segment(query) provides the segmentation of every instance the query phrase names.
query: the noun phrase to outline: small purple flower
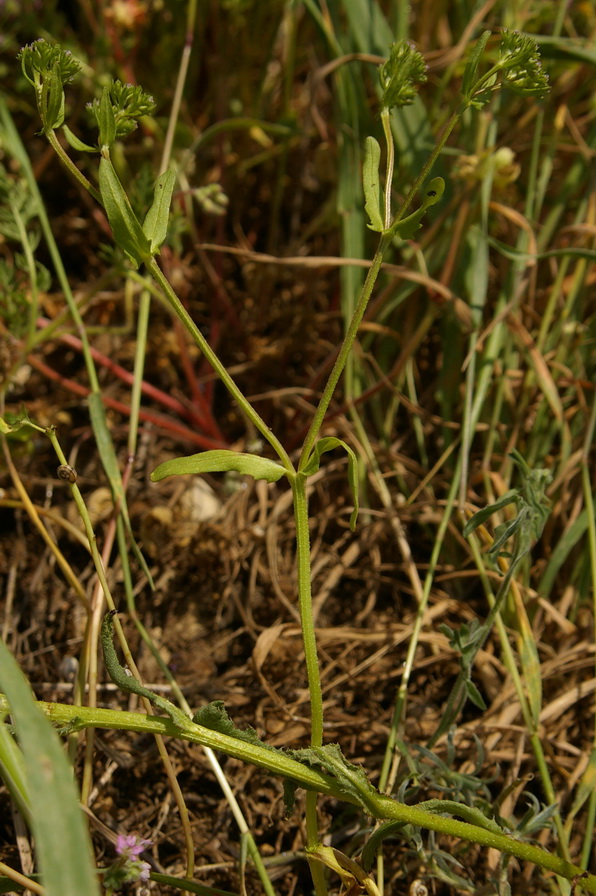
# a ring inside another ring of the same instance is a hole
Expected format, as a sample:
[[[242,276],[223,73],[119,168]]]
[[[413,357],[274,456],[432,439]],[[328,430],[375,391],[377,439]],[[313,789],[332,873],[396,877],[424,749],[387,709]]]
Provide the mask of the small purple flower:
[[[117,840],[116,849],[117,855],[124,856],[132,860],[136,860],[141,853],[147,848],[152,845],[152,841],[146,839],[138,838],[134,835],[125,835],[119,834]]]
[[[139,881],[144,882],[148,880],[150,875],[150,866],[148,862],[141,861],[139,857],[144,850],[152,845],[152,841],[147,839],[139,838],[135,835],[121,835],[117,837],[116,850],[119,857],[113,865],[105,871],[104,884],[110,894],[122,888],[123,884]]]

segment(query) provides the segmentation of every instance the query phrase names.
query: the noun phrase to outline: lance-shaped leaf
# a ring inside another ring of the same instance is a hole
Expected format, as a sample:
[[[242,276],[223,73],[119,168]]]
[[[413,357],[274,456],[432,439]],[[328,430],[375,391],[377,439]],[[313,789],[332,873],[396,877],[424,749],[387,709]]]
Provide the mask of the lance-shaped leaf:
[[[0,777],[8,789],[12,799],[25,819],[29,827],[31,827],[31,808],[25,763],[22,753],[12,734],[10,727],[2,718],[0,722]],[[4,891],[0,888],[0,894]]]
[[[467,99],[472,97],[474,88],[477,80],[477,73],[478,67],[488,41],[492,33],[488,30],[483,32],[472,51],[466,63],[462,84],[462,94]]]
[[[288,471],[278,463],[273,460],[250,454],[224,449],[217,449],[190,456],[175,458],[160,464],[151,474],[150,479],[155,482],[172,475],[180,475],[235,471],[244,475],[250,475],[256,480],[264,480],[271,483],[279,480],[282,476],[287,475]]]
[[[376,232],[383,232],[384,226],[381,211],[381,195],[379,170],[381,149],[375,137],[370,136],[365,139],[363,169],[363,184],[365,199],[365,208],[370,220],[369,228]]]
[[[110,90],[107,86],[103,89],[99,104],[97,119],[99,126],[99,142],[101,147],[112,147],[116,138],[116,123],[114,111],[110,96]]]
[[[474,530],[485,522],[496,512],[516,500],[518,493],[516,490],[509,490],[495,502],[485,507],[478,511],[468,520],[463,529],[463,533],[465,537],[471,534]]]
[[[305,466],[301,472],[308,477],[318,471],[323,453],[334,450],[335,448],[340,447],[344,449],[348,455],[348,478],[353,497],[354,505],[354,509],[350,517],[350,529],[354,531],[358,514],[359,504],[357,470],[357,460],[354,452],[347,443],[340,439],[335,437],[328,437],[320,440],[316,443],[312,452]]]
[[[45,130],[48,131],[60,127],[64,120],[64,113],[65,103],[63,85],[59,66],[56,64],[43,81],[42,96],[46,103],[45,114],[42,118]]]
[[[133,211],[129,201],[111,161],[102,155],[99,168],[99,184],[101,196],[116,243],[138,267],[151,257],[151,248],[140,224]]]
[[[98,152],[98,147],[89,145],[85,143],[75,134],[71,130],[66,124],[63,124],[62,130],[67,141],[70,146],[77,151],[96,153]]]
[[[143,231],[150,243],[152,255],[156,254],[166,237],[169,218],[169,211],[175,180],[175,173],[173,169],[169,169],[158,177],[155,187],[153,201],[143,223]]]

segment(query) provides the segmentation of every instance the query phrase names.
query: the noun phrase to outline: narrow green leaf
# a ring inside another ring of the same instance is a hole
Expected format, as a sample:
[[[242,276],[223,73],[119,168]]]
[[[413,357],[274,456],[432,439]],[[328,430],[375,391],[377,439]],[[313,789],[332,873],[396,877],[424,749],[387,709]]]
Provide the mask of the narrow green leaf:
[[[163,887],[168,887],[183,892],[187,892],[195,894],[199,896],[237,896],[237,891],[233,893],[227,890],[213,887],[199,883],[195,880],[190,880],[187,878],[181,878],[156,872],[151,872],[151,880]]]
[[[64,118],[64,95],[63,84],[60,69],[58,65],[54,65],[46,79],[43,86],[43,91],[47,99],[46,119],[43,124],[47,130],[56,129],[62,125]]]
[[[102,156],[99,167],[99,184],[101,196],[116,243],[138,267],[151,257],[151,248],[140,224],[133,211],[128,198],[110,160]]]
[[[174,169],[167,169],[158,179],[155,186],[153,201],[143,223],[143,231],[150,243],[152,255],[155,255],[166,238],[169,218],[170,204],[176,177]]]
[[[487,29],[481,36],[476,43],[466,63],[462,84],[462,95],[467,99],[472,96],[479,63],[487,43],[492,33]]]
[[[69,145],[76,151],[84,152],[97,153],[98,151],[98,146],[94,147],[86,144],[76,136],[65,123],[62,127],[63,132]]]
[[[516,500],[518,492],[514,490],[510,490],[502,496],[502,497],[492,504],[488,505],[475,513],[467,522],[463,529],[463,535],[466,537],[478,527],[491,517],[494,513]]]
[[[567,815],[574,818],[584,804],[596,791],[596,748],[592,748],[588,762],[582,776],[574,798],[573,804]]]
[[[282,476],[287,475],[287,471],[276,461],[254,455],[223,449],[218,449],[184,457],[175,458],[159,465],[151,474],[150,479],[155,482],[172,475],[180,475],[235,471],[244,475],[250,475],[256,480],[263,479],[270,483],[278,481]]]
[[[518,640],[520,661],[528,696],[528,700],[534,723],[538,730],[540,714],[542,707],[542,683],[539,653],[531,627],[524,607],[522,610],[524,618],[520,618],[520,610],[518,607],[517,612],[518,620],[517,624],[520,629]]]
[[[589,525],[588,511],[584,509],[558,540],[545,570],[538,585],[537,590],[540,595],[547,597],[554,586],[556,577],[571,552],[584,538]]]
[[[106,86],[103,89],[99,104],[99,110],[97,118],[99,126],[99,143],[102,148],[107,147],[108,149],[112,147],[116,138],[116,124],[114,112],[110,95],[110,88]]]
[[[98,896],[99,890],[94,865],[90,838],[84,816],[79,806],[79,798],[70,767],[59,739],[48,720],[35,703],[28,683],[5,644],[0,640],[0,686],[8,698],[22,748],[31,804],[32,825],[42,882],[47,896]]]
[[[473,704],[483,711],[487,709],[486,703],[476,685],[469,679],[465,683],[465,690],[468,697]]]
[[[529,37],[536,42],[540,50],[541,57],[551,59],[580,62],[585,62],[596,67],[596,49],[589,37],[584,40],[578,38],[535,34],[530,35],[522,32],[522,36]]]
[[[311,455],[306,464],[301,472],[308,477],[319,470],[320,464],[322,454],[333,450],[339,447],[343,448],[346,452],[348,456],[348,478],[354,502],[354,507],[350,519],[350,527],[353,532],[356,524],[359,508],[358,475],[358,467],[356,455],[346,442],[338,438],[332,437],[327,437],[318,441],[315,445]]]
[[[596,250],[588,248],[569,246],[537,253],[522,252],[500,241],[493,237],[488,237],[488,243],[505,257],[511,260],[518,261],[529,259],[536,260],[541,260],[551,258],[562,258],[567,257],[584,259],[592,262],[596,261]]]
[[[514,519],[506,521],[495,528],[494,540],[488,552],[491,555],[499,555],[501,551],[501,547],[514,535],[520,530],[520,518],[518,514]]]
[[[8,726],[4,721],[0,721],[0,776],[9,790],[11,797],[26,820],[30,825],[30,814],[31,806],[28,789],[24,759],[20,749],[10,732]]]
[[[368,136],[365,141],[364,150],[363,173],[363,184],[365,199],[365,210],[370,220],[369,228],[376,232],[383,232],[384,226],[381,211],[381,198],[379,169],[381,149],[378,142],[373,136]]]

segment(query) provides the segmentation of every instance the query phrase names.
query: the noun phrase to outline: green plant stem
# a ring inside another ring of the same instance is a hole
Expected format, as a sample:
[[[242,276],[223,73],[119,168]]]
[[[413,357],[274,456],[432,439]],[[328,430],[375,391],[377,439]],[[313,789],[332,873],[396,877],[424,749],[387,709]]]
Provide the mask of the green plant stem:
[[[295,469],[285,449],[252,405],[243,394],[184,307],[154,258],[147,262],[147,267],[152,276],[160,286],[171,308],[194,340],[224,385],[250,421],[271,446],[288,472],[293,476]]]
[[[20,886],[26,891],[30,891],[41,896],[46,892],[44,887],[29,877],[26,876],[2,862],[0,862],[0,873],[4,875],[16,884]]]
[[[96,572],[108,606],[114,610],[115,606],[107,580],[103,564],[87,509],[78,486],[76,482],[69,485],[73,499],[84,526],[86,535]],[[45,431],[61,464],[66,464],[67,460],[58,441],[53,427],[50,427]]]
[[[386,230],[391,226],[391,200],[395,153],[393,137],[391,129],[390,112],[388,108],[383,108],[381,112],[381,120],[385,137],[387,157],[386,162],[385,193],[385,205],[384,226]]]
[[[304,648],[311,715],[311,746],[321,746],[323,741],[323,706],[312,601],[310,547],[307,487],[307,477],[300,473],[291,479],[296,533],[297,586],[302,636]],[[305,820],[307,849],[314,849],[318,843],[317,792],[310,791],[306,795]],[[327,890],[323,866],[313,859],[309,864],[316,894],[325,894]]]
[[[581,868],[532,845],[518,841],[504,833],[498,833],[480,826],[434,813],[418,806],[409,806],[377,793],[368,788],[361,793],[361,798],[346,793],[339,781],[315,768],[308,767],[279,751],[275,751],[222,734],[194,723],[189,719],[181,728],[168,718],[111,710],[66,705],[39,701],[37,705],[53,722],[82,730],[87,727],[157,733],[205,745],[294,781],[303,786],[352,804],[364,804],[368,813],[378,819],[399,821],[495,849],[552,871],[570,881],[583,873]],[[596,874],[577,880],[577,887],[596,894]],[[0,713],[10,711],[8,700],[0,694]]]
[[[300,473],[292,481],[297,539],[298,586],[302,628],[308,679],[310,691],[312,724],[311,743],[315,745],[322,743],[322,699],[312,609],[310,570],[310,546],[308,534],[308,508],[305,483]],[[384,256],[392,241],[391,233],[383,233],[364,283],[348,328],[305,439],[297,470],[302,471],[307,464],[320,431],[331,400],[347,362],[379,274]],[[401,220],[420,186],[427,176],[459,117],[457,112],[450,121],[438,143],[392,223]],[[306,816],[307,844],[312,847],[317,841],[316,795],[307,794]],[[317,894],[327,891],[323,881],[319,882],[321,876],[317,869],[317,863],[313,862],[311,868]],[[388,172],[385,211],[386,221],[390,213],[391,183]],[[393,147],[392,136],[386,132],[388,147]],[[391,154],[388,149],[388,171],[391,164]]]
[[[308,513],[308,499],[306,491],[307,477],[303,474],[299,474],[292,479],[292,487],[296,532],[296,551],[298,596],[308,684],[310,695],[311,717],[311,746],[321,746],[323,739],[323,721],[322,692],[320,680],[312,603],[309,524]]]
[[[150,876],[150,880],[174,890],[180,890],[184,892],[196,893],[199,896],[237,896],[237,894],[222,889],[204,885],[196,881],[151,871]]]
[[[376,282],[383,260],[384,255],[391,242],[390,235],[383,234],[365,280],[356,308],[330,375],[314,415],[302,449],[298,469],[302,470],[307,463],[322,425],[332,397],[337,386],[353,344]]]
[[[100,193],[82,173],[70,158],[61,145],[56,136],[55,131],[52,129],[45,132],[46,137],[62,162],[67,169],[72,175],[90,194],[96,201],[102,205],[102,201]]]
[[[134,376],[130,402],[130,415],[129,432],[127,445],[129,458],[134,462],[136,452],[138,429],[145,361],[147,345],[147,338],[150,310],[150,293],[148,289],[143,288],[140,295],[137,326],[137,336],[135,349]]]

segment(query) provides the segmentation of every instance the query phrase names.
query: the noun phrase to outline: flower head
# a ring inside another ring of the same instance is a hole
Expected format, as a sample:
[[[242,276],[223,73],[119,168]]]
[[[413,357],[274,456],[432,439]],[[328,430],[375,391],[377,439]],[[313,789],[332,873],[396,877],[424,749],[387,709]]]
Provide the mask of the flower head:
[[[52,44],[44,39],[40,38],[30,44],[22,47],[17,57],[21,62],[24,75],[31,84],[37,85],[39,77],[48,77],[52,71],[57,70],[62,86],[72,80],[81,68],[81,63],[73,57],[70,51],[65,51],[57,44]]]
[[[114,125],[114,137],[125,138],[137,128],[137,120],[143,116],[152,114],[155,108],[155,103],[153,98],[139,86],[125,84],[117,79],[106,89],[110,106],[111,106]],[[87,105],[96,120],[101,132],[102,128],[102,103],[98,98]]]
[[[121,888],[124,884],[139,881],[143,882],[149,880],[150,868],[149,863],[141,861],[139,857],[143,851],[152,845],[152,841],[147,839],[139,838],[135,835],[126,835],[120,834],[117,839],[116,852],[119,857],[106,871],[104,875],[104,884],[108,890],[115,891]]]
[[[533,39],[518,32],[504,29],[500,49],[500,66],[503,71],[505,83],[518,94],[544,97],[548,92],[549,88],[548,77],[542,68],[537,45]]]
[[[117,854],[132,859],[137,859],[140,854],[147,848],[152,845],[152,841],[146,839],[138,838],[134,835],[124,835],[120,834],[117,839],[116,850]]]
[[[382,104],[383,108],[401,107],[412,103],[416,97],[417,85],[427,80],[426,71],[427,67],[423,57],[411,42],[402,39],[391,45],[389,57],[379,70],[379,80],[383,91]]]

